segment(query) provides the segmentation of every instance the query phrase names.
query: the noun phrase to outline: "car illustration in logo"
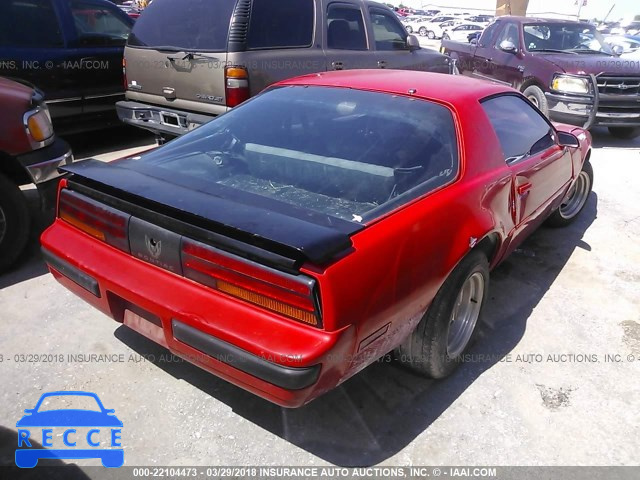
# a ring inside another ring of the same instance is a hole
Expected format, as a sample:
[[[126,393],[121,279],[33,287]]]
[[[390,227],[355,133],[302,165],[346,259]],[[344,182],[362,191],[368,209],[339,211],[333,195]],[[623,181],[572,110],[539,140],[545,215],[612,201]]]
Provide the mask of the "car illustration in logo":
[[[78,391],[57,391],[43,394],[33,409],[25,409],[26,414],[15,424],[18,428],[18,448],[15,453],[16,466],[23,468],[31,468],[36,466],[39,459],[55,458],[60,459],[86,459],[99,458],[105,467],[114,468],[122,466],[124,462],[124,451],[120,443],[122,423],[114,414],[114,410],[105,408],[98,396],[94,393]],[[67,397],[74,397],[90,404],[94,409],[76,409],[70,408],[48,409],[47,405],[53,401],[74,401]],[[53,428],[64,429],[62,434],[58,434],[56,440],[60,437],[67,448],[31,448],[30,438],[36,439],[40,433],[43,447],[53,446]],[[79,448],[86,439],[87,448]],[[87,430],[86,435],[82,435],[78,430]],[[103,448],[105,443],[113,448]]]

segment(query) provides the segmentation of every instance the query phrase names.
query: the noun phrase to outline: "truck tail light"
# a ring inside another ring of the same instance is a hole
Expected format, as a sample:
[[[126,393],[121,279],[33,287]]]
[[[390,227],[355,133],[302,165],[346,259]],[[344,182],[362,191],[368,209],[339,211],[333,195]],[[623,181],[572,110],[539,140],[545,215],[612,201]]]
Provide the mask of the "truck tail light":
[[[58,214],[59,218],[82,231],[110,245],[126,252],[130,252],[128,237],[128,227],[130,216],[124,213],[101,204],[87,197],[67,189],[61,189],[59,195]]]
[[[126,60],[123,56],[122,64],[123,80],[125,92],[128,88],[128,83],[126,73]]]
[[[302,275],[295,276],[283,273],[213,248],[192,240],[182,239],[182,264],[184,276],[235,298],[316,327],[322,327],[315,279]]]
[[[225,85],[226,105],[229,107],[234,107],[248,99],[250,95],[249,88],[249,78],[248,73],[245,67],[231,66],[227,66],[225,69]]]

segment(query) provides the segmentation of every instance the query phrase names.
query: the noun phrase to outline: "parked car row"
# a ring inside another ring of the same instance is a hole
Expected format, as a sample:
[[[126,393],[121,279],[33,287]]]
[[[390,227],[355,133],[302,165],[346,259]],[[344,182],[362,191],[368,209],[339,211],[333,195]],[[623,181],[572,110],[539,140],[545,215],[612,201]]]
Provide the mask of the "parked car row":
[[[454,37],[466,41],[466,37],[463,36],[461,32],[468,29],[467,35],[473,31],[480,31],[493,20],[494,17],[490,15],[483,15],[465,16],[453,14],[442,14],[433,17],[419,16],[414,16],[408,17],[402,20],[408,33],[417,33],[430,39],[439,39],[444,38],[446,33],[448,38],[453,38],[450,32],[455,30]],[[463,25],[463,28],[456,28]]]

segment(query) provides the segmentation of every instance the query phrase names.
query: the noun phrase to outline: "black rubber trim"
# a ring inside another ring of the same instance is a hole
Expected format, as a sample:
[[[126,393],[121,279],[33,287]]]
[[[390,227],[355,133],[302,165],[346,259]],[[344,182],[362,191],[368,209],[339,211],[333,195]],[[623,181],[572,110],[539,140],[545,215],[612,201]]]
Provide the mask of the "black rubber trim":
[[[297,390],[305,388],[313,384],[317,381],[320,371],[320,365],[296,368],[279,365],[268,361],[239,348],[229,343],[209,335],[174,319],[172,323],[173,337],[185,344],[235,368],[279,387],[289,390]]]
[[[56,256],[42,247],[42,254],[46,263],[60,273],[99,298],[101,297],[99,287],[98,281],[92,277],[86,274],[70,264]]]

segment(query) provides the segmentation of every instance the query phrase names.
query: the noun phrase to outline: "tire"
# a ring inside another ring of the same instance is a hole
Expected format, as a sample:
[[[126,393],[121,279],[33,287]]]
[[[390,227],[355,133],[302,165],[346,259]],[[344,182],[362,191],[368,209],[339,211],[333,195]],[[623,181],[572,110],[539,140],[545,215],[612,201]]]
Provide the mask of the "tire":
[[[631,139],[635,138],[640,135],[640,128],[636,127],[608,127],[609,133],[613,136],[617,138],[624,139]]]
[[[436,37],[434,32],[432,31],[427,31],[426,34],[428,39],[435,39]]]
[[[584,165],[574,184],[563,200],[563,202],[557,210],[553,212],[547,221],[548,225],[555,227],[563,227],[568,225],[576,219],[585,206],[592,189],[593,181],[593,169],[588,159]]]
[[[413,32],[413,30],[411,26],[407,25],[406,28],[406,30],[408,34],[412,34]]]
[[[549,112],[548,103],[547,99],[542,89],[535,85],[531,85],[522,92],[524,96],[528,99],[547,117],[549,116]]]
[[[432,378],[443,378],[451,374],[461,362],[462,357],[474,341],[480,322],[483,307],[488,296],[489,280],[489,265],[486,256],[480,251],[472,251],[456,267],[439,290],[427,311],[416,328],[409,336],[394,352],[396,358],[400,363],[424,376]],[[463,318],[469,318],[465,334],[459,337],[455,335],[453,316],[459,321]],[[461,314],[459,300],[464,297],[465,292],[469,293],[469,302],[465,302],[473,314],[470,318]],[[477,285],[470,291],[466,288],[469,283]]]
[[[421,36],[425,36],[427,35],[427,31],[425,27],[420,27],[419,31],[419,35]]]
[[[442,40],[448,40],[451,38],[447,35],[449,34],[444,33],[446,34],[443,34]]]
[[[0,175],[0,272],[7,270],[16,260],[23,251],[28,239],[31,221],[27,202],[24,196],[18,187],[6,177]]]

